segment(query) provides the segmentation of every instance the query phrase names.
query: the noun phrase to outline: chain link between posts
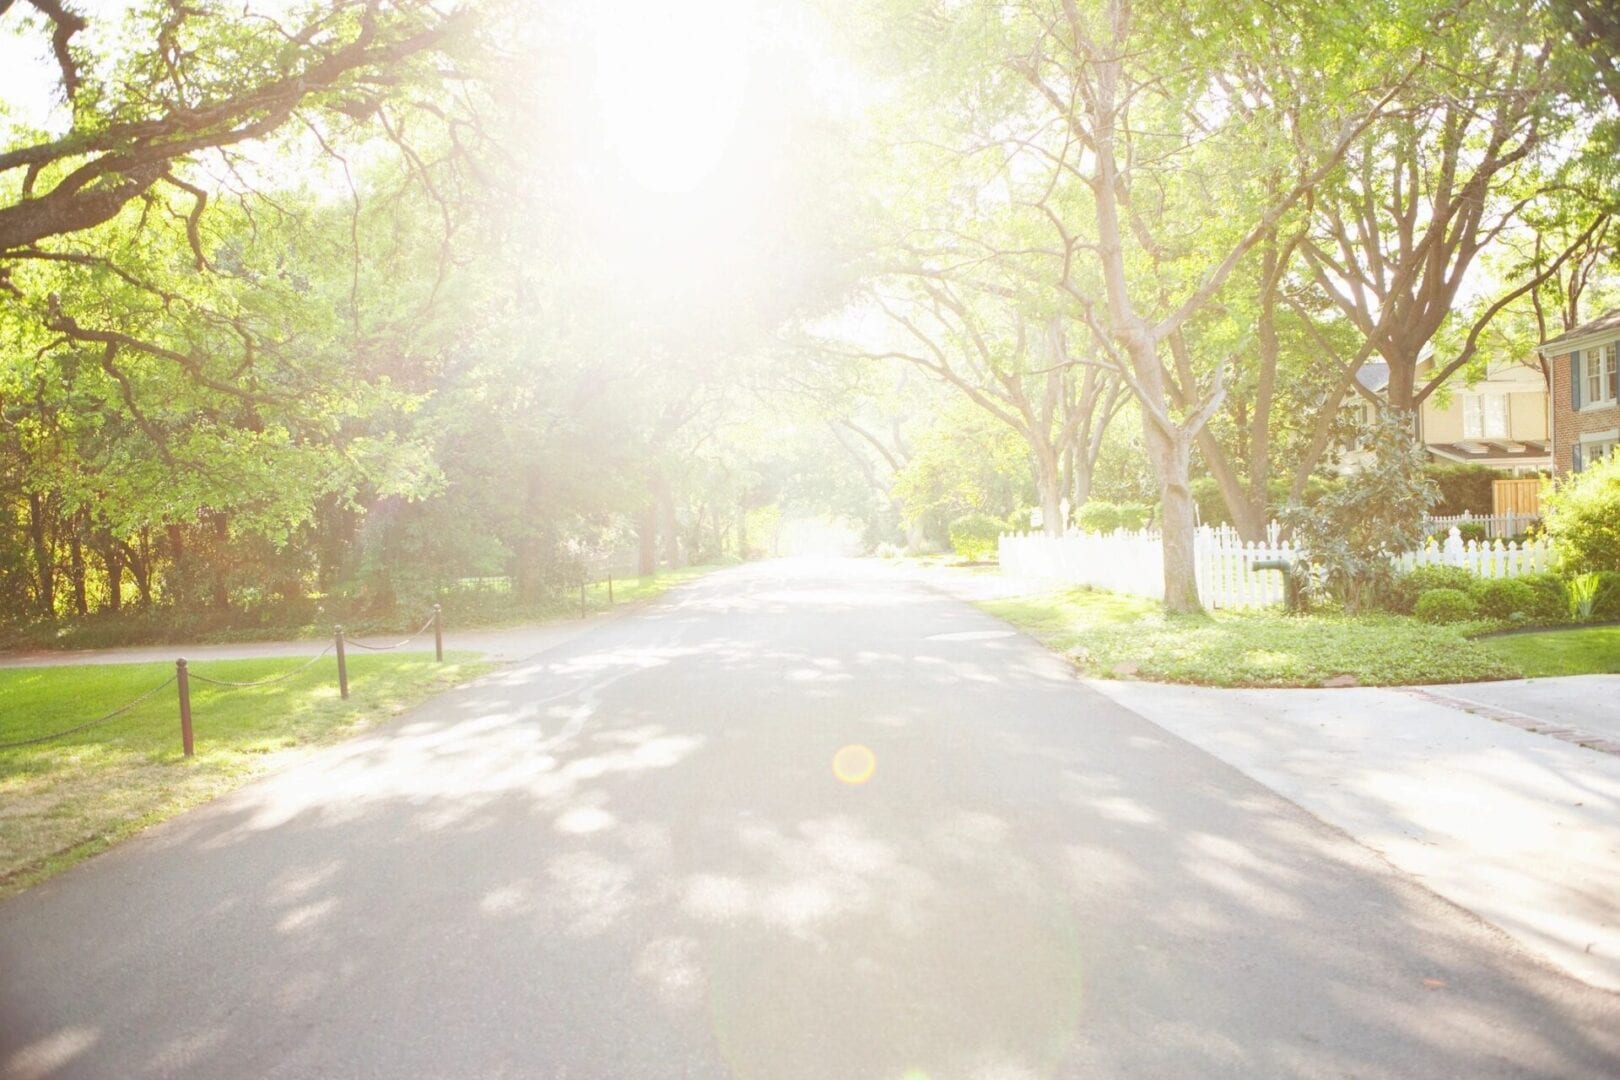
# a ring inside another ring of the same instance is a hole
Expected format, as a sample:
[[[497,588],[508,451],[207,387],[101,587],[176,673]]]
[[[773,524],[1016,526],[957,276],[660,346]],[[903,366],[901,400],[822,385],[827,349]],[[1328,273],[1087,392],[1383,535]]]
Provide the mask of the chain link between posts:
[[[89,729],[121,716],[175,682],[177,676],[171,675],[161,683],[144,692],[135,698],[99,718],[49,734],[22,740],[0,743],[0,750],[12,749],[44,743]]]
[[[49,742],[90,729],[122,716],[176,682],[179,677],[178,672],[133,699],[95,719],[54,732],[26,739],[0,742],[0,750],[14,749]],[[283,682],[304,672],[332,652],[338,646],[335,641],[295,668],[264,679],[252,681],[235,681],[216,678],[191,670],[187,671],[188,679],[230,690],[260,687]],[[399,642],[388,645],[373,645],[345,639],[345,644],[368,651],[387,651],[400,648],[434,628],[440,613],[436,610],[420,628]]]

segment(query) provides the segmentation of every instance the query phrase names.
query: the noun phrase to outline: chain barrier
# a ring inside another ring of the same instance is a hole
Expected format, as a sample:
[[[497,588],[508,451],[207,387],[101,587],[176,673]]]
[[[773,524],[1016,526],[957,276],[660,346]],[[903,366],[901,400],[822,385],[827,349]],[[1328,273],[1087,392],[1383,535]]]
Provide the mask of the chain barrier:
[[[346,641],[339,627],[332,643],[297,667],[277,675],[253,681],[236,681],[216,678],[191,671],[184,659],[176,661],[176,674],[101,717],[52,733],[21,740],[0,743],[0,751],[44,743],[90,729],[123,715],[167,687],[179,683],[180,711],[185,754],[189,758],[192,754],[189,680],[233,690],[266,686],[285,681],[304,672],[332,652],[337,651],[339,683],[342,696],[348,698],[347,676],[343,651],[345,644],[371,651],[385,651],[400,648],[434,628],[436,660],[443,660],[440,613],[436,604],[434,612],[420,629],[399,642],[389,645],[373,645],[355,641]]]
[[[161,683],[121,706],[99,718],[53,733],[23,740],[0,743],[0,750],[18,748],[47,742],[86,730],[109,721],[127,712],[175,682],[178,676],[171,675]]]
[[[372,651],[386,651],[399,648],[421,636],[434,625],[437,614],[427,620],[420,629],[398,642],[390,645],[370,645],[351,638],[345,637],[345,645]]]
[[[284,681],[303,672],[330,653],[335,648],[335,644],[329,644],[317,654],[298,667],[278,675],[255,681],[244,682],[219,679],[200,674],[193,669],[189,672],[190,679],[204,683],[232,689],[243,688],[251,688],[269,685]]]

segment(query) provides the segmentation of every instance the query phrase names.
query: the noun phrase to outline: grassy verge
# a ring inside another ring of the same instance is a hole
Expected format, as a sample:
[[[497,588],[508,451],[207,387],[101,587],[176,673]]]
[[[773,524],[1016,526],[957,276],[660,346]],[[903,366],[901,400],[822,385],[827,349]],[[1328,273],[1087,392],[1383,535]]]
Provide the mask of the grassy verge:
[[[1220,686],[1310,687],[1353,678],[1358,685],[1397,685],[1471,681],[1517,677],[1521,670],[1510,660],[1464,636],[1460,629],[1426,624],[1404,616],[1287,615],[1269,612],[1221,612],[1207,615],[1167,616],[1156,602],[1081,589],[982,602],[981,607],[1030,633],[1048,646],[1071,657],[1084,673],[1101,677],[1137,677],[1161,681]]]
[[[455,683],[489,669],[472,653],[449,653],[443,665],[422,654],[349,657],[350,699],[340,699],[331,658],[272,686],[229,690],[193,681],[192,700],[196,753],[189,762],[181,754],[176,690],[170,685],[113,721],[51,742],[0,750],[0,896],[9,895],[186,808],[215,797],[317,745],[338,741]],[[170,664],[110,664],[0,670],[0,742],[13,742],[60,730],[104,714],[166,680],[175,671]],[[289,671],[303,661],[263,659],[197,663],[193,673],[236,682],[251,682]]]
[[[134,645],[193,644],[322,639],[331,636],[333,624],[340,622],[353,637],[389,637],[416,631],[427,616],[432,601],[391,613],[357,610],[337,600],[312,600],[240,611],[179,611],[166,608],[144,611],[133,609],[78,618],[0,624],[0,651],[100,649]],[[506,588],[482,587],[448,594],[442,598],[447,630],[494,629],[555,621],[579,616],[579,593],[577,588],[536,600],[522,601]],[[612,580],[613,606],[652,598],[673,587],[728,565],[716,563],[663,571],[655,575]],[[586,586],[586,606],[591,612],[608,609],[609,584],[603,579]]]
[[[1528,676],[1535,677],[1603,673],[1620,673],[1620,626],[1595,627],[1503,635],[1479,639],[1477,645]]]

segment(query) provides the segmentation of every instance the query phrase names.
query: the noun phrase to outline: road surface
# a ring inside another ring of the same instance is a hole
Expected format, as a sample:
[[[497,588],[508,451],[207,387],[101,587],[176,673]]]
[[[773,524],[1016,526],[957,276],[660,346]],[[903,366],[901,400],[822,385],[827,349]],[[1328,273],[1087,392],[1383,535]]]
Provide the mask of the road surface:
[[[989,617],[876,564],[775,562],[718,573],[421,708],[395,723],[177,819],[0,906],[0,1074],[9,1077],[456,1077],[980,1080],[1125,1076],[1620,1076],[1620,998],[1560,975],[1266,789],[1076,682],[1063,662]]]

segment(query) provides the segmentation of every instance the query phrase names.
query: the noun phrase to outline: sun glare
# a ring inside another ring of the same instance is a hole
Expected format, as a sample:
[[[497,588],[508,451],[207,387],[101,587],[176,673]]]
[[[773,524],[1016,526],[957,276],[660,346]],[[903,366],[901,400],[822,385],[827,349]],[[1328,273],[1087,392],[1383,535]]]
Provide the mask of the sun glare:
[[[755,13],[748,0],[707,0],[703,3],[671,5],[648,0],[603,5],[595,14],[596,92],[606,144],[634,181],[652,192],[675,193],[693,190],[717,169],[736,130],[750,68]]]

